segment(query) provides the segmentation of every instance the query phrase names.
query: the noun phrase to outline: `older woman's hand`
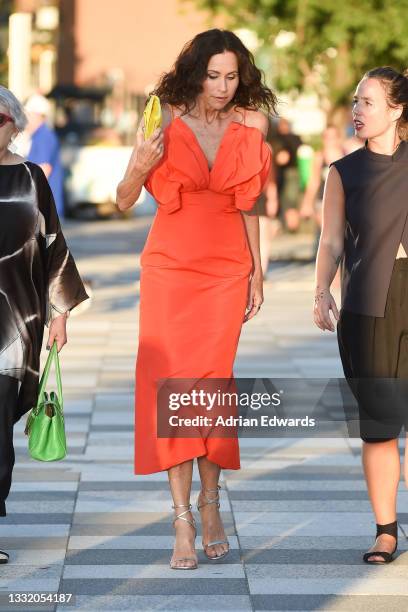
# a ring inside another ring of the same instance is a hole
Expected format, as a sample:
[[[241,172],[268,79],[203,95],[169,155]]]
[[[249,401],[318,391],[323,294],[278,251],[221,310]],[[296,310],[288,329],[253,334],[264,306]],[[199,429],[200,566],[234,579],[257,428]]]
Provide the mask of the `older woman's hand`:
[[[248,296],[247,311],[249,311],[245,314],[243,322],[244,323],[253,318],[259,311],[262,304],[264,300],[263,295],[263,277],[262,272],[253,273],[250,283]]]
[[[145,175],[149,174],[152,168],[156,165],[163,155],[164,150],[163,137],[163,131],[158,127],[146,141],[144,138],[143,127],[140,123],[136,136],[136,144],[137,152],[134,167],[139,172]]]
[[[55,341],[57,342],[58,353],[67,342],[66,324],[67,316],[66,314],[63,314],[53,319],[50,325],[48,342],[47,343],[47,349],[50,349]]]

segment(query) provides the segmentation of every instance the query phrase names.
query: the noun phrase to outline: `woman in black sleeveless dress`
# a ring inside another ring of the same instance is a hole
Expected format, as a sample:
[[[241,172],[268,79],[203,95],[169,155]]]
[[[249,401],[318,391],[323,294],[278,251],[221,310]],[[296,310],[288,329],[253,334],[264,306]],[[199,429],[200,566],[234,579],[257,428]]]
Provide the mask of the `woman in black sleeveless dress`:
[[[408,408],[397,401],[385,401],[381,395],[392,379],[408,378],[408,141],[408,77],[387,66],[370,70],[359,83],[353,101],[353,116],[355,131],[365,142],[364,146],[332,164],[326,182],[323,206],[323,224],[317,259],[314,317],[316,325],[323,330],[334,331],[330,310],[338,322],[337,331],[340,354],[345,376],[358,402],[363,465],[370,499],[376,520],[377,530],[375,543],[362,559],[369,563],[386,563],[392,561],[397,545],[396,499],[400,473],[398,437],[402,427],[408,420]],[[342,265],[342,306],[340,314],[329,290],[340,261]]]

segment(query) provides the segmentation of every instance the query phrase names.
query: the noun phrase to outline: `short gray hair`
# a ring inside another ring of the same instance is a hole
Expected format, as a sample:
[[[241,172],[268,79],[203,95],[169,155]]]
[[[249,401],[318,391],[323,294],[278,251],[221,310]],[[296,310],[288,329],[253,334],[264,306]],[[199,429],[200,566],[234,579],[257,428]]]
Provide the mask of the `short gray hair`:
[[[20,132],[24,130],[28,122],[23,106],[13,93],[9,89],[5,87],[0,85],[0,104],[6,107],[11,117],[13,118],[15,126]]]

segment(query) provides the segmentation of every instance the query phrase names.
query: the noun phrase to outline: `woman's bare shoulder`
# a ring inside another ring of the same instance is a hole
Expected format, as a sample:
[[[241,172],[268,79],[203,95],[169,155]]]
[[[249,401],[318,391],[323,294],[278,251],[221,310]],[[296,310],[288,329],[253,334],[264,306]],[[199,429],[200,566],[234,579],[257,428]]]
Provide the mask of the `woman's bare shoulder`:
[[[179,116],[183,113],[183,109],[175,106],[171,106],[171,105],[167,103],[163,103],[161,106],[162,110],[162,119],[163,117],[162,130],[169,124],[170,124],[173,119]]]
[[[170,105],[166,103],[162,103],[164,104],[161,104],[162,116],[162,129],[164,129],[171,121],[172,113]]]
[[[269,120],[267,115],[261,110],[257,110],[237,108],[237,112],[241,115],[241,114],[245,113],[245,124],[249,127],[254,127],[260,130],[266,138],[268,132],[269,124]]]

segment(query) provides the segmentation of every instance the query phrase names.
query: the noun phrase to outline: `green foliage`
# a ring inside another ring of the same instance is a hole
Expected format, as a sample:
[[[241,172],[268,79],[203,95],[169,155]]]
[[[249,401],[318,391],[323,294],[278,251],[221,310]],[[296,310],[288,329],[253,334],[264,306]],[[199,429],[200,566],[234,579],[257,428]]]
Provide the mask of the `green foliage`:
[[[408,65],[408,0],[214,0],[196,0],[196,6],[225,16],[227,28],[247,28],[255,32],[260,40],[262,56],[266,49],[269,55],[269,71],[276,87],[283,91],[295,89],[306,91],[310,89],[317,90],[331,108],[349,101],[353,89],[365,71],[379,65],[391,65],[401,70]],[[282,31],[293,33],[293,42],[284,46],[276,46],[282,38]]]

